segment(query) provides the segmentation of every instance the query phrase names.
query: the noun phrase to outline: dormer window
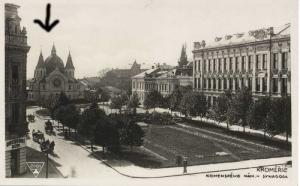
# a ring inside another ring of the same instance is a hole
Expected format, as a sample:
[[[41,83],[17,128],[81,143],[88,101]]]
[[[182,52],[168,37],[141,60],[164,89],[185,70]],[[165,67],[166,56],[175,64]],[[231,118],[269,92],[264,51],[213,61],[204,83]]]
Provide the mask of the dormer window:
[[[227,40],[231,39],[233,37],[230,35],[226,35],[225,38]]]

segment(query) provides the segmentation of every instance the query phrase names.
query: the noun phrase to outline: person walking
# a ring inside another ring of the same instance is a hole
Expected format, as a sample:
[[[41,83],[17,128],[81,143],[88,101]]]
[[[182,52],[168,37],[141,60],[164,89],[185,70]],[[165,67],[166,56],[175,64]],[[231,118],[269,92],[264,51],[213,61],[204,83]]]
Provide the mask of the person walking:
[[[184,158],[183,163],[184,170],[183,173],[187,173],[187,165],[188,163],[186,158]]]

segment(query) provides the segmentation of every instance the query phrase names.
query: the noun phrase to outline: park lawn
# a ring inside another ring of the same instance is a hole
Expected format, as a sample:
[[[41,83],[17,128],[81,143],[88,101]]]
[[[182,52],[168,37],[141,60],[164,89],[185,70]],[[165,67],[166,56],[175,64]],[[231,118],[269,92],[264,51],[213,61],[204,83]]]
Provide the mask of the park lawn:
[[[157,158],[155,159],[161,163],[160,167],[172,167],[176,166],[176,160],[177,154],[188,158],[189,165],[195,165],[220,163],[257,159],[290,156],[292,151],[286,149],[282,149],[280,145],[273,145],[273,143],[265,142],[264,139],[256,137],[252,139],[252,137],[246,137],[242,138],[238,135],[229,133],[220,128],[201,126],[199,128],[204,130],[196,130],[192,128],[186,128],[178,125],[172,126],[162,126],[148,125],[148,127],[143,127],[145,134],[144,147],[153,152],[165,158],[165,160]],[[152,167],[150,166],[144,165],[143,167]],[[140,152],[144,154],[148,152]],[[257,141],[259,141],[257,146]]]

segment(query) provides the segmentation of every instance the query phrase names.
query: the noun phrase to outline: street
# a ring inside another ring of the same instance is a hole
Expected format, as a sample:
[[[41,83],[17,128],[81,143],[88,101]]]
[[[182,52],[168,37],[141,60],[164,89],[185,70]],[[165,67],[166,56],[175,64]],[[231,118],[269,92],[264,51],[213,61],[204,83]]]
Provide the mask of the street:
[[[55,141],[54,155],[49,155],[49,158],[55,162],[57,168],[65,177],[88,178],[115,178],[113,179],[121,178],[125,178],[93,157],[90,153],[85,150],[72,141],[64,139],[63,135],[60,135],[58,131],[54,128],[55,135],[50,135],[46,134],[44,128],[44,124],[45,120],[42,120],[35,116],[35,122],[29,124],[30,135],[31,139],[27,140],[27,146],[40,152],[41,151],[38,143],[32,140],[31,133],[34,128],[35,131],[40,130],[45,134],[45,140],[49,139],[51,141]],[[36,108],[27,108],[27,114],[33,114]],[[43,169],[47,168],[45,165]]]

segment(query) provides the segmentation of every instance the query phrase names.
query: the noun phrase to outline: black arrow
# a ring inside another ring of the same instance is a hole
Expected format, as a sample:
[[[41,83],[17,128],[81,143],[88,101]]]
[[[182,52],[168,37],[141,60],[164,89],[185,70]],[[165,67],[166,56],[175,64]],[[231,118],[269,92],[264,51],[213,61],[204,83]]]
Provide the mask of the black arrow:
[[[51,25],[49,25],[50,15],[51,14],[50,11],[51,5],[49,4],[47,4],[46,12],[46,16],[45,25],[39,20],[37,19],[33,20],[35,21],[33,22],[38,24],[44,29],[48,32],[50,32],[53,27],[59,23],[59,20],[55,20]]]

